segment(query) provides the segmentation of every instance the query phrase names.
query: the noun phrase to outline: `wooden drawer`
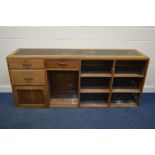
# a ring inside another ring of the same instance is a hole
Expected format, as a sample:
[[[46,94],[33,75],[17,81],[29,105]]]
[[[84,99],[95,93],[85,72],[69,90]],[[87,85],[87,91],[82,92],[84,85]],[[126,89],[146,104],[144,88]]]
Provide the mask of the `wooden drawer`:
[[[44,60],[42,59],[36,59],[32,58],[34,59],[29,58],[31,59],[27,58],[24,58],[20,59],[8,59],[8,65],[10,69],[40,69],[44,68]]]
[[[45,75],[45,71],[43,70],[30,70],[32,71],[28,70],[10,70],[10,74],[12,83],[14,85],[45,85],[45,80],[46,82]]]
[[[48,69],[61,70],[79,70],[80,68],[80,61],[78,60],[67,60],[63,59],[57,60],[53,60],[47,59],[45,63],[46,64],[46,68]]]

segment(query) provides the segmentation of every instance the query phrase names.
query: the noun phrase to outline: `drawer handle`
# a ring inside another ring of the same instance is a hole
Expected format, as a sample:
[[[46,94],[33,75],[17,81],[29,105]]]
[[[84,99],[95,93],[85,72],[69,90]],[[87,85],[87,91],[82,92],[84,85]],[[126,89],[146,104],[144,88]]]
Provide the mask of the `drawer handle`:
[[[65,62],[57,62],[58,65],[67,65],[67,63]]]
[[[21,64],[25,67],[31,67],[33,65],[31,64]]]
[[[32,78],[24,78],[24,80],[28,81],[32,81],[34,79]]]

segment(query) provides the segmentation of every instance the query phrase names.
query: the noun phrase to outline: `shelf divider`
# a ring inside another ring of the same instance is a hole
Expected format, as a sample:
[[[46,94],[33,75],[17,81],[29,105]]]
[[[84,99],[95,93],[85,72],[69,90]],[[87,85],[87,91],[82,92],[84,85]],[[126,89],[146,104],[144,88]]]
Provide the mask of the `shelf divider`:
[[[113,83],[115,70],[116,60],[114,60],[112,66],[111,73],[112,71],[112,77],[110,83],[110,89],[108,101],[108,107],[110,107],[112,94]]]

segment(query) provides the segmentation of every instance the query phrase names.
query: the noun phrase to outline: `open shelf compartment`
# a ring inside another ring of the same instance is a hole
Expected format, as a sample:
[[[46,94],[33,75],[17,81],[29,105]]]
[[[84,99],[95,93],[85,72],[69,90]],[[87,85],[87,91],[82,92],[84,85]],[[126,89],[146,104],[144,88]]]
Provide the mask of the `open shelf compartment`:
[[[100,92],[98,93],[104,92],[102,93],[107,92],[111,91],[110,90],[110,86],[111,78],[109,77],[86,77],[88,78],[84,77],[86,78],[81,78],[81,85],[80,92],[91,92],[91,93],[95,92],[93,93],[97,92],[95,93]]]
[[[113,83],[113,87],[112,92],[135,92],[139,93],[141,91],[141,87],[143,80],[143,78],[127,77],[116,77],[118,78],[114,78]]]
[[[112,93],[110,107],[137,107],[138,103],[138,102],[140,95],[139,93]]]
[[[113,61],[111,60],[96,60],[98,61],[94,60],[82,60],[81,63],[81,76],[84,77],[107,77],[105,76],[109,77],[111,76]]]
[[[50,101],[50,107],[77,107],[79,106],[78,101],[78,84],[79,72],[77,71],[48,71],[48,77],[49,87],[49,91],[50,97],[49,95]]]
[[[141,60],[118,60],[116,61],[115,70],[115,77],[144,77],[145,73],[145,70],[147,66],[147,62],[149,61]]]
[[[80,96],[80,107],[108,107],[108,103],[109,93],[81,93]]]

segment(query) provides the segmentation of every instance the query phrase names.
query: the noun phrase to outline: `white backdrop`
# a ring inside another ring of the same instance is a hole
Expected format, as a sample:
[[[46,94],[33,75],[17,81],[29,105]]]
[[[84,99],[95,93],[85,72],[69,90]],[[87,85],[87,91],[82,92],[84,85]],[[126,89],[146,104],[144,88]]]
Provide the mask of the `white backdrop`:
[[[155,92],[155,33],[155,27],[114,27],[116,26],[108,27],[98,27],[94,26],[82,27],[76,26],[78,27],[71,26],[65,27],[67,26],[59,27],[36,27],[0,27],[0,92],[7,92],[11,91],[10,82],[6,62],[6,56],[11,52],[17,48],[107,48],[128,48],[137,49],[148,55],[151,59],[147,76],[145,84],[144,91],[149,92]]]

